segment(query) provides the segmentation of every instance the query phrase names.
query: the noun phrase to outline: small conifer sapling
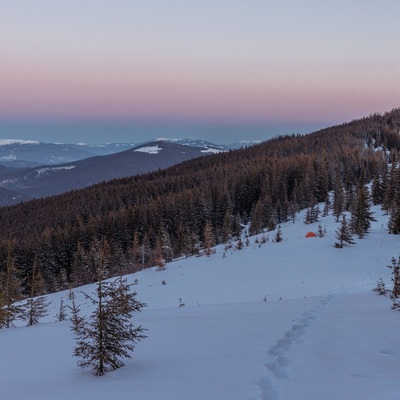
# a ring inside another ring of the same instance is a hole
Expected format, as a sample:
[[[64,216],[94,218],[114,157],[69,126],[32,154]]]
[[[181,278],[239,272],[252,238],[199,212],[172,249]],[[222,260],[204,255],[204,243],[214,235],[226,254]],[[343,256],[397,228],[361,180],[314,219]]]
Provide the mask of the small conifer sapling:
[[[38,324],[40,319],[48,314],[48,308],[49,304],[46,300],[46,296],[40,296],[43,292],[44,282],[42,277],[40,273],[37,269],[37,265],[35,261],[32,271],[31,292],[30,296],[24,305],[25,310],[25,314],[27,322],[27,326],[30,326]],[[39,296],[41,297],[34,297]]]
[[[355,243],[352,237],[349,226],[346,219],[345,215],[343,215],[341,223],[339,227],[336,231],[336,239],[339,241],[335,243],[335,247],[338,248],[343,248],[343,247],[348,245],[355,244]]]
[[[60,305],[58,314],[56,315],[57,321],[61,322],[62,321],[66,320],[67,317],[66,306],[64,303],[64,299],[61,299],[60,301]]]
[[[388,290],[386,287],[385,283],[384,283],[382,278],[380,278],[377,282],[377,286],[373,289],[371,289],[379,295],[381,295],[386,296],[389,291]]]
[[[108,371],[112,371],[123,366],[122,358],[131,358],[131,354],[137,342],[145,338],[144,329],[140,326],[134,327],[131,320],[133,312],[142,310],[140,309],[146,305],[135,299],[136,293],[130,291],[130,287],[124,279],[120,278],[111,282],[100,279],[97,285],[96,294],[92,296],[84,293],[85,297],[92,302],[95,308],[88,321],[81,317],[78,310],[75,316],[75,324],[72,328],[76,336],[76,346],[74,350],[74,355],[79,358],[78,365],[82,367],[90,367],[95,375],[102,376]]]

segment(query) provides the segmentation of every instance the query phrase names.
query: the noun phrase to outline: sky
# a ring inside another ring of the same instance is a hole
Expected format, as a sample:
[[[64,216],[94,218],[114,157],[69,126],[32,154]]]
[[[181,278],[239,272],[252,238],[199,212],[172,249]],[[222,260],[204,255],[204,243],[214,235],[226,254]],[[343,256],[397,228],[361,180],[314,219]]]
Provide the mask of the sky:
[[[398,49],[400,1],[340,0],[333,1],[299,0],[145,0],[1,0],[0,33],[0,137],[63,142],[137,142],[160,136],[195,137],[222,143],[266,138],[278,134],[299,132],[304,133],[378,112],[383,112],[400,106],[400,53]]]

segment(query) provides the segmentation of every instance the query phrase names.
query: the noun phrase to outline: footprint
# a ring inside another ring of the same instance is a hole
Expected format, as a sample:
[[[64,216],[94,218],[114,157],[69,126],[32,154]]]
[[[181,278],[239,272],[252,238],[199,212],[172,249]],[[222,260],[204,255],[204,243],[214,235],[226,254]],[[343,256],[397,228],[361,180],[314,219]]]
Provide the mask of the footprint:
[[[321,300],[312,310],[303,314],[300,319],[296,321],[288,331],[276,343],[267,353],[270,357],[272,359],[265,363],[266,371],[264,378],[259,381],[258,385],[261,390],[261,396],[258,400],[275,400],[279,398],[275,381],[289,378],[287,370],[293,358],[291,353],[295,344],[299,342],[304,335],[306,331],[316,320],[318,316],[332,299],[333,295],[328,295]]]

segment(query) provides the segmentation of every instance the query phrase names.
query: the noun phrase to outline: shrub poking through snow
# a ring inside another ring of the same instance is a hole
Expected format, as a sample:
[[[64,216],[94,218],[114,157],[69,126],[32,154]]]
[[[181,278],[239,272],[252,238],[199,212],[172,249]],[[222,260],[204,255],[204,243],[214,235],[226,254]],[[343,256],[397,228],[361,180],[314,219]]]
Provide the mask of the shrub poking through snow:
[[[277,231],[277,232],[274,238],[274,242],[277,243],[283,241],[281,226],[279,224]]]
[[[373,289],[371,289],[379,295],[387,296],[385,295],[387,295],[389,291],[386,287],[385,283],[384,283],[382,278],[380,278],[377,282],[377,286]]]

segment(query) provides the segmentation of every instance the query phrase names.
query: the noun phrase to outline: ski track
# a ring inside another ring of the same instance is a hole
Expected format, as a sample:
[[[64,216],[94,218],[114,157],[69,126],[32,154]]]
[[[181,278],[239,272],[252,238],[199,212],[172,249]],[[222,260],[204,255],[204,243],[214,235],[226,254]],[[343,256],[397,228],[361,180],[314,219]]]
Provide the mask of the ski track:
[[[297,346],[309,328],[315,323],[326,306],[334,298],[333,294],[329,294],[322,299],[313,309],[303,314],[300,319],[293,320],[293,324],[289,330],[271,347],[267,353],[268,361],[265,363],[264,376],[257,384],[260,390],[260,395],[255,400],[278,400],[282,394],[279,389],[279,381],[290,378],[288,369],[293,358],[292,353],[296,344]]]

